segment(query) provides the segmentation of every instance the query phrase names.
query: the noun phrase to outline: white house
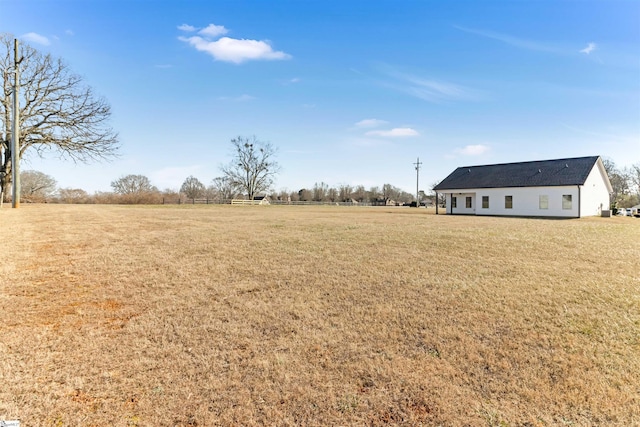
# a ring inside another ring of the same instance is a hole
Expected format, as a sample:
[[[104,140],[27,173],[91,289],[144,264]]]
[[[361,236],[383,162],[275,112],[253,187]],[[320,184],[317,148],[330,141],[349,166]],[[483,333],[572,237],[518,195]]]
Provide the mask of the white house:
[[[436,194],[446,194],[446,214],[491,215],[547,217],[570,217],[575,218],[600,215],[602,211],[609,209],[612,188],[601,158],[597,156],[586,157],[478,166],[459,167],[435,187]]]

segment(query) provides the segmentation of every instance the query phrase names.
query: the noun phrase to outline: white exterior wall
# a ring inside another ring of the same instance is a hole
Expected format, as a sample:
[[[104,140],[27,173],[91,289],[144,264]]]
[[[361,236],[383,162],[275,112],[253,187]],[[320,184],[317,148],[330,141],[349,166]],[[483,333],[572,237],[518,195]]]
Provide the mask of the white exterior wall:
[[[452,193],[447,195],[447,213],[467,215],[472,215],[476,214],[477,202],[475,194],[471,193]],[[471,208],[466,208],[466,197],[471,197],[472,201]],[[453,196],[457,198],[457,207],[452,209],[452,200]]]
[[[478,207],[476,211],[476,215],[495,215],[528,216],[569,217],[579,217],[579,193],[578,186],[563,186],[561,187],[522,187],[512,188],[478,189],[476,193],[476,198],[478,203]],[[562,203],[563,199],[563,195],[572,195],[572,209],[563,209]],[[540,209],[540,195],[548,195],[548,209]],[[512,209],[505,209],[505,196],[512,196]],[[489,196],[489,208],[482,208],[482,200],[483,196]]]
[[[581,197],[580,216],[597,216],[601,215],[601,211],[610,209],[610,201],[609,192],[605,182],[603,174],[605,172],[599,168],[598,164],[596,164],[588,176],[581,191]]]
[[[447,213],[451,213],[451,196],[458,197],[458,208],[453,209],[453,214],[464,214],[510,216],[557,217],[579,217],[579,191],[578,186],[560,186],[558,187],[524,187],[481,189],[467,189],[454,193],[447,193]],[[572,208],[564,210],[562,206],[563,195],[572,195]],[[548,195],[548,209],[539,209],[539,195]],[[465,209],[465,196],[473,196],[472,209]],[[512,209],[505,209],[505,199],[507,195],[512,196]],[[489,196],[489,208],[482,208],[482,196]]]

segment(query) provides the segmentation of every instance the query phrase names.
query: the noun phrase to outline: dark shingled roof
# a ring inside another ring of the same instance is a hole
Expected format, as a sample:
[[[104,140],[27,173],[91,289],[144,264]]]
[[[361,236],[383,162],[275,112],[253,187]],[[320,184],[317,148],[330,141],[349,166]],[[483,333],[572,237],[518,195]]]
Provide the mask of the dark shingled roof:
[[[586,157],[540,161],[478,166],[459,167],[435,187],[435,191],[464,189],[487,188],[555,186],[583,185],[600,156]]]

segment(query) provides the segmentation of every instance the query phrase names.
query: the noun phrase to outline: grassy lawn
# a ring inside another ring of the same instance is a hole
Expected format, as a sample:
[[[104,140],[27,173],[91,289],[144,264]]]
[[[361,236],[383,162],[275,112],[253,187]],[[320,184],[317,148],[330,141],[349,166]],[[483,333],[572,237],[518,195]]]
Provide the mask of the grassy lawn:
[[[561,220],[436,216],[422,209],[335,207],[129,206],[24,205],[20,210],[1,209],[3,249],[0,264],[0,419],[20,419],[25,426],[399,425],[493,426],[640,425],[640,218],[596,218]]]

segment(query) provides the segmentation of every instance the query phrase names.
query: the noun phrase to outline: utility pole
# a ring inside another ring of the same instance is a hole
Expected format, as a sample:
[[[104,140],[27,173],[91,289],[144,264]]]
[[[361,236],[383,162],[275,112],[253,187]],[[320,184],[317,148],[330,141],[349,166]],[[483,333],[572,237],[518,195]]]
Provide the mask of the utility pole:
[[[13,121],[12,132],[11,153],[12,187],[12,208],[20,208],[20,193],[19,152],[20,146],[19,142],[20,134],[20,119],[19,100],[20,78],[19,65],[22,59],[18,59],[18,40],[14,38],[14,74],[13,103]]]
[[[4,145],[0,145],[0,183],[4,184],[5,171],[4,167],[5,163],[5,149]],[[4,196],[4,186],[5,185],[0,185],[0,210],[3,206]]]
[[[414,163],[416,172],[416,207],[420,208],[419,191],[419,175],[420,165],[422,164],[419,160],[419,156],[416,163]]]

